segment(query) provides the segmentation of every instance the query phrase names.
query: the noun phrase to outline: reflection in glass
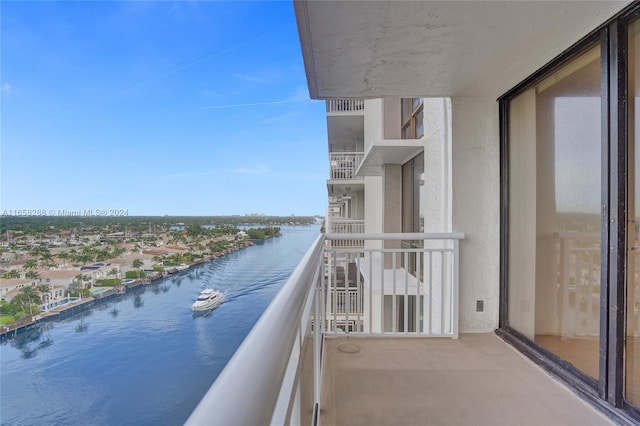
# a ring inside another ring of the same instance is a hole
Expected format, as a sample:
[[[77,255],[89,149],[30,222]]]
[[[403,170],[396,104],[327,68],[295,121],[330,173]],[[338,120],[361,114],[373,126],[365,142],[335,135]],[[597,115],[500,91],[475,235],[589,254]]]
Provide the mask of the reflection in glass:
[[[640,407],[640,257],[640,189],[640,150],[636,144],[640,139],[640,110],[638,106],[640,101],[640,38],[640,21],[636,21],[629,27],[629,43],[628,54],[629,74],[629,100],[628,105],[629,111],[628,130],[629,144],[628,191],[629,197],[628,204],[627,265],[628,269],[626,323],[625,392],[625,398],[636,406]]]
[[[601,135],[600,49],[597,45],[561,67],[554,73],[511,100],[509,106],[509,264],[508,321],[511,326],[539,344],[594,378],[598,379],[600,272]]]

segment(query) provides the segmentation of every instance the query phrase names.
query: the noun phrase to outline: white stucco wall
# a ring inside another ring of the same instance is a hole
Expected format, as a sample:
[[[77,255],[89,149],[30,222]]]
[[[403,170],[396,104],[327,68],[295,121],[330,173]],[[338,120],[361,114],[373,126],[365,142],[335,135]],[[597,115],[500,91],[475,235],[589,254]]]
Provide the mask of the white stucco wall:
[[[453,211],[452,224],[453,231],[465,232],[466,238],[460,245],[460,293],[459,316],[460,332],[489,332],[498,327],[499,297],[499,134],[498,104],[494,98],[459,97],[451,99],[452,111],[452,202]],[[476,312],[476,300],[484,300],[484,312]]]

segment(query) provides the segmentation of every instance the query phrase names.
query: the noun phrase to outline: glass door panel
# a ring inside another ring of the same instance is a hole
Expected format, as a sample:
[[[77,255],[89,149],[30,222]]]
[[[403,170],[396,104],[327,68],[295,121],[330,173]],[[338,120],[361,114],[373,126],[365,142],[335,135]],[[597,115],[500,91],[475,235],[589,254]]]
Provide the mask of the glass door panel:
[[[511,100],[509,106],[509,239],[508,265],[509,269],[508,314],[509,325],[595,379],[599,378],[600,258],[601,151],[601,102],[600,49],[597,45],[566,63],[552,74]]]

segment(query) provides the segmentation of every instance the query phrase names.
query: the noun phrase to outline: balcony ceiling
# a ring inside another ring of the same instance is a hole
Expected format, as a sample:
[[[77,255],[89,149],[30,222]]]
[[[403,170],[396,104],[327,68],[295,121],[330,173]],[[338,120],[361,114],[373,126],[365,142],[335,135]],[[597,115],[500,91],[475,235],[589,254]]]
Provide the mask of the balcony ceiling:
[[[352,115],[353,116],[346,115],[344,116],[327,116],[327,122],[328,138],[330,146],[334,152],[339,151],[356,151],[356,147],[363,147],[364,123],[364,119],[362,115],[358,116]]]
[[[356,172],[356,176],[362,177],[367,176],[378,176],[382,174],[382,166],[385,164],[404,164],[424,150],[424,143],[422,139],[416,139],[396,140],[385,139],[381,140],[375,140],[364,156],[364,158]]]
[[[614,15],[630,2],[625,1],[327,1],[294,0],[310,95],[315,98],[357,97],[374,98],[391,95],[408,96],[485,96],[498,97]]]
[[[349,195],[353,195],[364,190],[364,184],[362,179],[355,180],[328,180],[327,185],[328,195],[331,196]]]

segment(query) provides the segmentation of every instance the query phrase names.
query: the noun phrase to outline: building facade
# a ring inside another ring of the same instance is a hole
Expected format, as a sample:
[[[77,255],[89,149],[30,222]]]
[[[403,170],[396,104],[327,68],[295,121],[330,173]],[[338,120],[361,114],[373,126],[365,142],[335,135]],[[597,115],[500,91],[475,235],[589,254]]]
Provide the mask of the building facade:
[[[295,8],[311,97],[326,100],[330,167],[327,233],[460,233],[459,296],[454,311],[461,332],[495,332],[613,418],[640,421],[640,265],[637,261],[640,159],[636,143],[640,119],[635,107],[640,91],[640,4],[624,2],[331,2],[295,1]],[[365,303],[374,280],[355,256],[344,251],[329,258],[329,293],[339,288],[327,304],[327,314],[344,331],[365,330],[369,316],[380,331],[424,329],[433,307],[425,298],[438,300],[437,317],[446,312],[447,290],[415,292],[413,301],[394,290],[391,301]],[[391,265],[383,257],[384,269],[402,269],[422,286],[427,284],[431,257],[409,257]],[[431,241],[373,241],[356,239],[327,242],[333,246],[425,249]],[[394,312],[389,321],[383,312]]]

